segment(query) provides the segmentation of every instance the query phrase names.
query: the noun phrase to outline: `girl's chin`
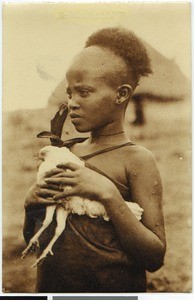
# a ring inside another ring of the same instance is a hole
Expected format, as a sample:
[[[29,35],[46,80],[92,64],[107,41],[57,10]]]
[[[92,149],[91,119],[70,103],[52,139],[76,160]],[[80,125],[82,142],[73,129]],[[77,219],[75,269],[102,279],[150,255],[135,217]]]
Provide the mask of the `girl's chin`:
[[[94,131],[98,128],[102,128],[100,127],[102,126],[96,127],[96,129],[92,128],[94,127],[90,125],[92,124],[85,124],[82,122],[79,121],[81,120],[73,120],[71,121],[73,125],[76,130],[77,131],[81,133],[85,133],[89,132]]]
[[[77,132],[82,133],[86,133],[91,131],[91,129],[85,128],[84,127],[73,124]]]

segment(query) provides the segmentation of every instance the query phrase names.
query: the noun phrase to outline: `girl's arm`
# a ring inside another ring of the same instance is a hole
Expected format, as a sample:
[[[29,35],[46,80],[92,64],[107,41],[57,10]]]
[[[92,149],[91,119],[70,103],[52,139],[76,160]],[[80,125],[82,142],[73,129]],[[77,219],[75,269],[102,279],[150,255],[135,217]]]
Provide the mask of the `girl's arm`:
[[[118,193],[113,199],[111,194],[109,198],[105,197],[104,201],[103,201],[109,215],[110,216],[118,234],[123,247],[130,254],[137,258],[139,262],[145,265],[146,269],[149,271],[154,271],[162,266],[166,248],[166,244],[162,205],[162,186],[159,172],[154,159],[150,152],[145,149],[140,147],[136,147],[134,152],[130,154],[130,159],[127,167],[128,179],[132,194],[132,200],[140,205],[144,210],[141,223],[136,220],[136,219],[127,208],[122,198]]]

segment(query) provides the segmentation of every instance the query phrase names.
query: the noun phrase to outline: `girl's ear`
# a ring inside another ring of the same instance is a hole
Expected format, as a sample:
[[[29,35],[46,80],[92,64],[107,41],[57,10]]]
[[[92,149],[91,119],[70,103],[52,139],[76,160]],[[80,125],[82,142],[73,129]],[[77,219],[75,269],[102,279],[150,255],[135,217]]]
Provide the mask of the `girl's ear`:
[[[117,104],[120,104],[126,101],[127,100],[129,100],[132,94],[132,88],[129,84],[125,84],[121,86],[118,89],[116,101]]]

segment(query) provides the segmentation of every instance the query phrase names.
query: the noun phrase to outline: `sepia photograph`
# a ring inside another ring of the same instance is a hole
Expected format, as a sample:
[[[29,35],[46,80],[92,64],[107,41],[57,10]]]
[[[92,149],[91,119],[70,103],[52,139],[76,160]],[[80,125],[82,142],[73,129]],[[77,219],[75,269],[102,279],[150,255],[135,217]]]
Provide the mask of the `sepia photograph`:
[[[2,293],[81,294],[132,293],[131,300],[136,299],[136,293],[192,293],[192,192],[191,141],[191,2],[83,2],[78,3],[64,2],[15,3],[7,1],[2,6],[2,149]]]

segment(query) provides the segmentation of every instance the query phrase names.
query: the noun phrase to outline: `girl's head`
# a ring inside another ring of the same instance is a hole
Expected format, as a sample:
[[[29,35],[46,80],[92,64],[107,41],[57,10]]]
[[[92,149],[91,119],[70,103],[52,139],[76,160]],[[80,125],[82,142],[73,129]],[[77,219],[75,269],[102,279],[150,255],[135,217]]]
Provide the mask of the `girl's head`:
[[[122,119],[129,99],[138,82],[140,75],[147,75],[150,71],[149,59],[145,54],[145,49],[139,40],[131,33],[125,36],[126,39],[130,39],[125,43],[124,36],[125,30],[119,32],[120,29],[108,28],[97,32],[90,36],[86,43],[86,47],[75,57],[67,73],[67,80],[68,84],[67,91],[69,95],[69,102],[70,114],[73,123],[77,130],[81,132],[90,131],[98,129]],[[127,48],[130,53],[127,57]],[[144,68],[142,65],[144,62]]]

